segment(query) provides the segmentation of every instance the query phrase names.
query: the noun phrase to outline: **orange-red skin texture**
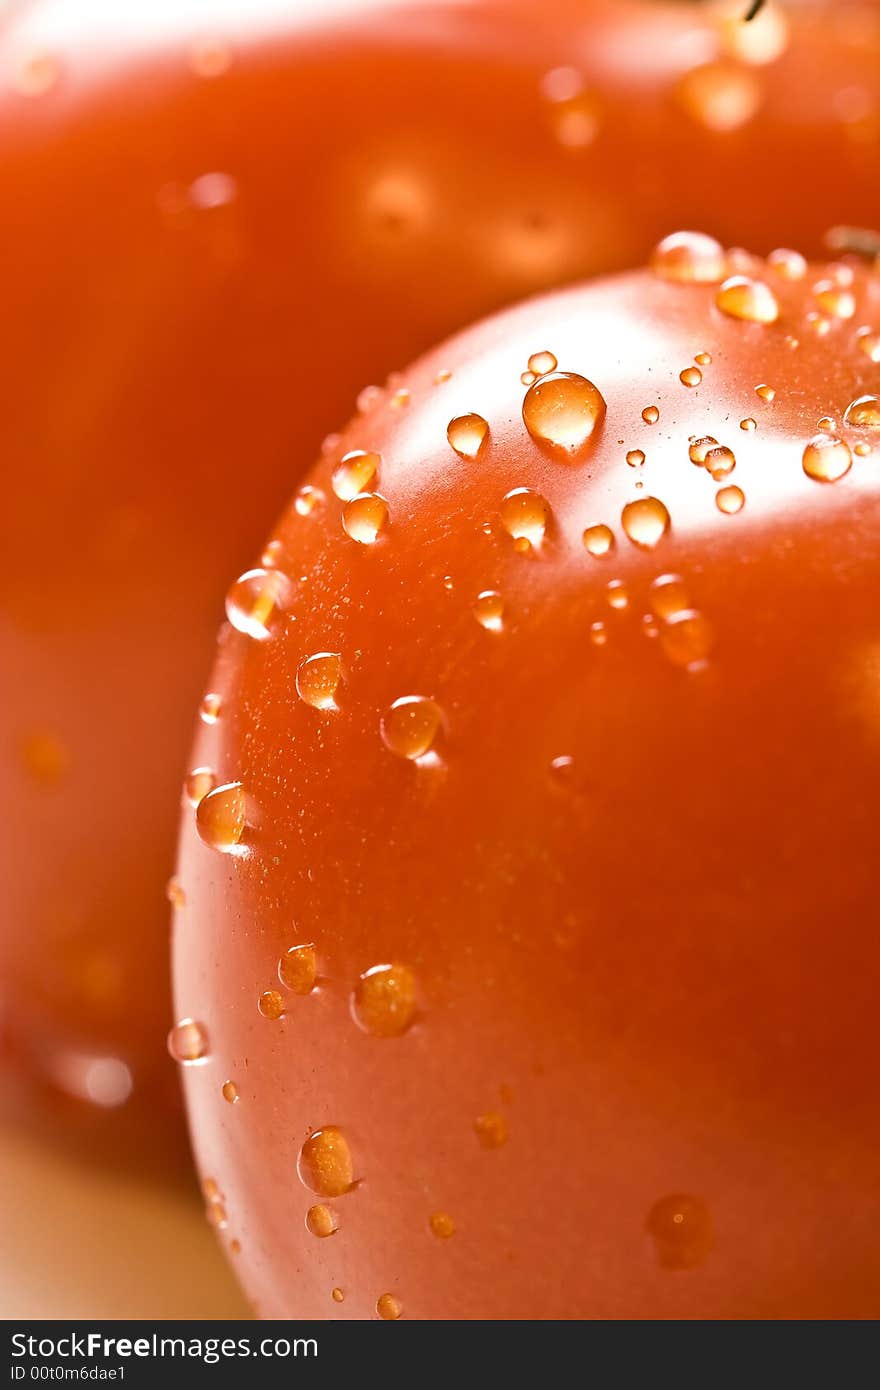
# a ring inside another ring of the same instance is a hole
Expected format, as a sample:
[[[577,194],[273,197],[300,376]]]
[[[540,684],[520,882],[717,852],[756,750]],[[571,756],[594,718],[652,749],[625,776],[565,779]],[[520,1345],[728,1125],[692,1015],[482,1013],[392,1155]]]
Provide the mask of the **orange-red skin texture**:
[[[639,261],[659,235],[690,221],[765,250],[786,240],[815,251],[827,223],[868,221],[876,193],[865,171],[878,148],[870,118],[843,121],[834,104],[841,89],[878,95],[877,24],[853,27],[847,6],[792,7],[789,50],[775,65],[752,70],[764,96],[760,112],[741,130],[718,136],[678,111],[672,92],[680,70],[714,52],[712,21],[694,5],[582,3],[377,7],[308,8],[293,21],[280,3],[73,7],[48,0],[3,15],[0,165],[4,189],[3,505],[0,509],[0,652],[4,689],[2,756],[4,921],[0,968],[7,1022],[17,1054],[46,1081],[70,1052],[122,1057],[133,1069],[132,1115],[161,1137],[174,1086],[160,1042],[169,1021],[165,884],[173,855],[173,826],[197,691],[207,665],[225,582],[247,559],[326,432],[349,414],[357,391],[469,319],[538,288]],[[576,64],[599,105],[596,140],[580,152],[559,146],[539,83],[549,69]],[[41,96],[22,96],[12,75],[29,55],[47,55],[58,75]],[[229,42],[230,68],[209,79],[192,71],[194,43]],[[25,745],[33,738],[50,740],[36,774]]]
[[[353,421],[309,479],[327,501],[306,517],[290,506],[275,529],[275,561],[294,581],[294,597],[265,642],[224,629],[210,686],[224,697],[227,717],[199,735],[192,758],[245,785],[250,811],[238,858],[205,848],[184,813],[179,868],[188,902],[175,927],[176,1009],[207,1026],[212,1058],[184,1076],[197,1162],[223,1186],[244,1287],[264,1316],[373,1317],[376,1296],[390,1290],[410,1317],[871,1318],[878,1310],[876,817],[872,797],[880,769],[880,432],[842,427],[845,407],[879,383],[855,326],[880,321],[880,280],[855,273],[856,315],[817,335],[810,319],[822,266],[790,285],[758,263],[781,305],[776,325],[739,322],[716,309],[716,286],[672,285],[640,272],[535,300],[452,339],[406,370],[407,409],[383,401]],[[531,353],[545,349],[600,388],[608,414],[582,456],[568,463],[541,451],[523,429],[521,372]],[[320,1242],[303,1225],[312,1198],[296,1177],[296,1157],[310,1130],[333,1124],[348,1138],[357,1186],[333,1203],[340,1229]],[[417,980],[419,1017],[401,1037],[373,1038],[352,1021],[349,997],[364,969],[390,960],[407,963]],[[389,525],[373,546],[348,540],[330,478],[338,456],[357,447],[382,453],[376,488],[389,502]],[[677,574],[715,637],[701,669],[685,670],[669,658],[652,583]],[[415,693],[437,700],[445,719],[427,764],[389,753],[379,727],[392,701]],[[314,942],[320,987],[271,1024],[256,1009],[286,947]],[[802,450],[827,415],[850,445],[874,443],[839,482],[822,485],[804,474]],[[518,554],[498,515],[503,497],[518,486],[541,492],[553,516],[540,551]],[[733,449],[745,504],[738,516],[720,515],[710,474],[689,460],[689,438],[709,434]],[[294,671],[314,651],[339,652],[348,673],[333,710],[316,710],[296,697]],[[672,527],[652,550],[630,544],[619,521],[624,505],[648,494],[666,503]],[[681,1260],[674,1227],[660,1252],[646,1227],[677,1193],[708,1218]],[[477,462],[459,459],[445,440],[449,418],[479,411],[492,433]],[[504,597],[503,630],[485,631],[472,614],[476,595],[489,588]],[[598,560],[583,548],[582,530],[604,522],[615,532],[614,551]],[[712,355],[699,388],[686,389],[678,375],[697,353]],[[455,1235],[438,1241],[428,1222],[438,1209],[454,1219]],[[231,1113],[219,1093],[227,1074],[238,1079],[241,1099]],[[609,606],[610,582],[626,584],[628,607]],[[495,1148],[481,1115],[503,1118]],[[647,454],[641,470],[624,461],[634,446]]]

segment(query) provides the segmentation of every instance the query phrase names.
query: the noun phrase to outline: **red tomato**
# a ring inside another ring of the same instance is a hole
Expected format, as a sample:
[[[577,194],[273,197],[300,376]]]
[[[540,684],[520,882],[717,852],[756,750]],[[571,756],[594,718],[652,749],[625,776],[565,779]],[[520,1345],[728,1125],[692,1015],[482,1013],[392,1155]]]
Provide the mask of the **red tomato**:
[[[472,317],[534,290],[639,260],[659,235],[688,220],[764,249],[796,239],[814,251],[830,222],[862,223],[874,215],[880,72],[877,6],[795,5],[742,30],[691,4],[613,3],[609,0],[368,6],[289,5],[288,0],[176,0],[137,5],[35,0],[3,18],[0,168],[5,190],[3,271],[4,493],[0,519],[0,656],[4,669],[2,862],[8,923],[0,961],[8,1023],[17,1049],[45,1079],[113,1107],[134,1087],[126,1109],[159,1136],[166,1079],[158,1042],[168,1025],[165,886],[192,706],[202,680],[227,575],[246,564],[268,520],[361,388]]]
[[[403,373],[407,404],[391,391],[355,418],[280,519],[261,569],[232,585],[211,686],[223,713],[197,737],[191,764],[210,768],[216,787],[183,821],[175,944],[177,1029],[170,1043],[182,1066],[199,1168],[221,1191],[246,1290],[265,1316],[462,1318],[870,1318],[880,1301],[875,1022],[878,978],[873,790],[880,776],[880,334],[880,277],[843,265],[808,266],[797,256],[727,259],[709,239],[683,236],[660,248],[656,267],[534,300],[456,336]]]

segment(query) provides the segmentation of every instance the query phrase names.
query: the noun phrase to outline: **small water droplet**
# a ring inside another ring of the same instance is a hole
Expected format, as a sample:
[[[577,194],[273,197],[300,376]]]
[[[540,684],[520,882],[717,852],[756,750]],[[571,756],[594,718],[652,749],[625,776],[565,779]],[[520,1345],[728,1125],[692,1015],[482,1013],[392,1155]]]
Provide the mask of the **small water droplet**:
[[[222,710],[222,701],[219,694],[211,692],[204,696],[200,704],[199,713],[201,720],[205,723],[210,725],[215,723],[219,720]]]
[[[434,381],[435,384],[443,384],[449,381],[452,376],[452,371],[448,369],[441,369],[435,374]]]
[[[342,1303],[344,1300],[344,1291],[338,1287],[334,1287],[332,1291],[332,1298],[337,1303]]]
[[[262,992],[258,999],[258,1010],[263,1017],[271,1021],[277,1021],[285,1015],[285,1002],[281,993],[275,990],[267,990]]]
[[[713,646],[713,632],[710,624],[703,614],[691,609],[685,609],[670,615],[666,620],[660,636],[664,652],[673,663],[688,669],[697,669],[703,665]]]
[[[806,275],[808,264],[805,258],[799,253],[788,248],[779,248],[772,251],[767,258],[768,266],[783,278],[794,281],[802,279]]]
[[[510,536],[516,541],[525,540],[530,548],[539,549],[544,540],[550,517],[550,507],[541,495],[527,488],[517,488],[508,493],[502,501],[500,512],[502,524]]]
[[[661,1199],[652,1207],[647,1219],[646,1227],[655,1244],[658,1259],[661,1266],[670,1269],[690,1269],[702,1263],[711,1250],[713,1242],[713,1226],[710,1212],[701,1198],[689,1195],[675,1194]]]
[[[224,852],[233,852],[239,844],[246,825],[246,799],[242,784],[237,782],[222,785],[208,792],[199,802],[196,808],[196,826],[199,837],[209,847]]]
[[[583,533],[583,543],[589,554],[595,557],[601,557],[607,555],[613,550],[615,542],[613,533],[607,525],[597,524],[586,528]]]
[[[640,449],[632,449],[627,452],[626,457],[626,461],[628,465],[635,468],[643,466],[645,462],[645,453]]]
[[[849,319],[854,316],[856,308],[855,298],[850,290],[842,287],[833,279],[819,281],[813,288],[813,292],[821,311],[832,318],[843,319]]]
[[[616,610],[623,610],[628,606],[629,598],[627,589],[625,583],[620,580],[613,580],[607,585],[606,596],[609,606]]]
[[[727,476],[735,468],[736,460],[732,450],[727,446],[719,444],[711,435],[698,438],[692,438],[689,447],[689,457],[695,465],[705,467],[715,481]]]
[[[323,1197],[338,1197],[349,1191],[353,1183],[353,1160],[347,1140],[339,1128],[331,1125],[312,1133],[303,1145],[297,1163],[297,1169],[300,1179],[307,1188]]]
[[[740,421],[740,429],[746,432],[751,432],[757,428],[757,423],[752,417],[748,417]]]
[[[600,619],[591,623],[589,633],[591,642],[596,646],[604,646],[607,642],[607,630],[605,624]]]
[[[872,453],[871,446],[863,442],[855,443],[853,450],[854,454],[860,457],[867,457]]]
[[[508,1126],[503,1116],[496,1112],[488,1112],[477,1117],[474,1123],[474,1130],[481,1147],[488,1149],[496,1149],[502,1147],[508,1140]]]
[[[880,428],[880,401],[876,395],[863,395],[852,402],[847,408],[844,415],[844,423],[852,427],[874,429]]]
[[[528,362],[528,370],[537,377],[556,371],[558,364],[557,359],[553,353],[547,350],[543,350],[530,355]]]
[[[473,610],[476,620],[486,629],[495,632],[501,631],[503,626],[504,604],[502,597],[498,592],[491,590],[485,590],[478,595]]]
[[[671,519],[667,508],[661,500],[651,495],[626,504],[622,509],[621,522],[624,531],[630,541],[641,548],[650,549],[657,545],[669,529]]]
[[[225,1206],[220,1200],[215,1200],[208,1203],[206,1207],[206,1216],[209,1223],[217,1229],[224,1229],[228,1223],[227,1214]]]
[[[381,463],[381,455],[375,451],[354,450],[345,454],[332,473],[332,485],[335,495],[341,500],[348,502],[366,492],[377,476]]]
[[[335,1214],[332,1209],[325,1205],[321,1204],[309,1208],[306,1215],[306,1227],[311,1234],[319,1238],[325,1239],[335,1234],[338,1229],[338,1222]]]
[[[658,422],[660,415],[659,409],[655,406],[651,405],[644,408],[641,413],[644,422],[652,425]]]
[[[230,1104],[237,1104],[239,1097],[237,1085],[233,1080],[226,1080],[223,1084],[221,1089],[224,1100]]]
[[[656,275],[665,280],[690,284],[718,283],[725,274],[725,260],[723,247],[714,239],[702,233],[683,231],[666,236],[655,248],[651,258],[651,268]]]
[[[382,738],[387,748],[396,755],[411,760],[418,760],[430,751],[442,727],[442,712],[438,704],[430,697],[416,695],[398,698],[382,717],[380,728]]]
[[[186,899],[185,892],[179,880],[175,875],[168,880],[166,887],[166,898],[175,910],[182,910],[186,904]]]
[[[379,494],[363,493],[349,500],[344,507],[342,521],[344,530],[351,539],[361,544],[369,545],[375,543],[388,521],[389,509],[386,499]]]
[[[707,352],[700,352],[695,355],[694,361],[701,367],[711,365],[712,361],[711,355]]]
[[[317,971],[316,952],[313,943],[291,946],[280,959],[278,966],[278,975],[282,983],[295,994],[303,996],[309,994],[315,987]]]
[[[184,785],[184,792],[185,798],[193,808],[197,807],[200,802],[214,787],[216,783],[216,777],[212,769],[205,767],[200,767],[193,770],[187,775]]]
[[[389,1038],[401,1035],[411,1026],[416,1014],[416,984],[414,974],[408,966],[398,963],[376,965],[364,972],[360,977],[351,998],[351,1008],[354,1019],[363,1030],[377,1037]]]
[[[536,373],[529,371],[525,371],[521,373],[520,378],[522,385],[530,387],[537,378]]]
[[[295,685],[299,698],[312,707],[322,710],[336,710],[338,706],[335,698],[342,679],[342,659],[339,653],[319,652],[303,659],[296,672]]]
[[[208,1055],[208,1040],[207,1031],[203,1024],[191,1018],[185,1018],[174,1025],[169,1032],[167,1039],[168,1050],[173,1059],[183,1064],[192,1064],[204,1061]]]
[[[867,327],[863,327],[856,333],[856,340],[860,349],[872,362],[880,363],[880,334]]]
[[[732,485],[721,488],[716,494],[716,505],[719,511],[727,515],[733,515],[742,510],[745,500],[745,495],[738,486]]]
[[[444,1212],[434,1212],[429,1219],[429,1225],[432,1232],[438,1239],[449,1239],[455,1232],[455,1224],[451,1216]]]
[[[378,1298],[376,1306],[377,1313],[380,1319],[385,1320],[397,1320],[401,1317],[403,1309],[401,1302],[393,1295],[389,1293],[384,1293]]]
[[[290,585],[288,579],[279,570],[259,568],[246,572],[231,586],[226,598],[226,613],[229,621],[236,630],[257,640],[267,639],[280,614],[290,600]]]
[[[654,613],[657,617],[666,621],[681,612],[691,607],[689,597],[683,579],[676,574],[663,574],[652,581],[650,588],[651,606]]]
[[[456,453],[464,459],[473,460],[477,458],[489,437],[490,432],[488,422],[478,414],[470,413],[451,419],[447,428],[448,442]]]
[[[762,101],[762,87],[756,75],[747,68],[730,60],[718,60],[699,65],[685,72],[678,82],[675,92],[678,105],[693,120],[710,130],[718,132],[728,132],[740,129],[754,117]]]
[[[718,308],[728,316],[744,321],[765,324],[775,323],[779,315],[779,307],[773,291],[763,282],[741,275],[735,275],[724,281],[717,292],[715,301]]]
[[[846,443],[833,435],[817,434],[806,446],[803,453],[803,470],[813,480],[828,483],[836,481],[849,472],[852,462],[852,456]]]
[[[760,384],[755,387],[755,394],[764,401],[768,403],[772,402],[775,398],[776,392],[774,388],[765,384]]]
[[[572,454],[579,450],[587,443],[604,416],[606,408],[604,398],[592,382],[578,374],[566,372],[553,372],[539,378],[527,391],[522,408],[523,420],[530,435],[540,446],[551,451]]]
[[[695,366],[691,366],[682,370],[679,375],[681,383],[690,389],[699,386],[702,381],[702,374],[699,368]]]
[[[324,493],[320,489],[310,485],[303,485],[297,492],[294,499],[294,508],[298,515],[305,517],[310,515],[319,509],[325,501]]]
[[[819,419],[817,423],[818,430],[827,433],[832,433],[835,429],[835,421],[830,417],[826,416]]]

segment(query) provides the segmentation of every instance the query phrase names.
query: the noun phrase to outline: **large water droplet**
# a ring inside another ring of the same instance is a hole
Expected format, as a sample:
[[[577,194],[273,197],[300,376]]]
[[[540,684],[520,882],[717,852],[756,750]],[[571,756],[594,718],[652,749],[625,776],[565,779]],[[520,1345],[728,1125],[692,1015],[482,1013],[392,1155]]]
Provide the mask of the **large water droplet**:
[[[508,493],[503,500],[500,509],[501,520],[505,529],[515,541],[526,541],[531,548],[539,549],[543,543],[550,518],[550,506],[541,495],[527,488],[517,488]]]
[[[522,408],[523,420],[530,435],[539,445],[556,453],[575,453],[587,443],[604,416],[606,407],[601,393],[591,381],[575,373],[553,372],[539,378],[527,391]]]
[[[852,464],[852,458],[850,450],[846,443],[833,435],[817,434],[806,446],[803,453],[803,470],[812,480],[827,483],[836,481],[849,472]]]
[[[266,639],[290,599],[290,582],[280,570],[254,569],[243,574],[231,587],[226,598],[226,613],[231,625],[244,634],[258,640]]]
[[[365,545],[373,544],[388,523],[389,509],[386,499],[379,494],[365,493],[357,496],[346,503],[343,512],[342,522],[344,530],[352,540]]]
[[[656,497],[648,496],[626,504],[622,509],[621,522],[624,531],[631,542],[642,548],[649,549],[655,547],[670,528],[670,515],[664,503]]]
[[[430,751],[442,725],[442,712],[438,704],[430,697],[414,695],[402,697],[394,702],[382,718],[380,727],[382,738],[387,748],[396,755],[411,760],[418,760]]]
[[[335,698],[342,678],[342,659],[338,653],[320,652],[307,657],[301,662],[296,672],[295,683],[298,695],[304,702],[319,710],[334,710],[338,708]]]
[[[725,314],[739,320],[764,324],[775,323],[779,315],[779,307],[775,296],[770,288],[762,282],[746,276],[738,275],[729,278],[722,283],[716,295],[716,305]]]
[[[451,419],[447,428],[448,442],[457,454],[464,459],[473,460],[477,458],[489,437],[489,426],[484,418],[474,412]]]
[[[349,1191],[354,1180],[352,1155],[347,1141],[340,1128],[330,1125],[311,1134],[302,1147],[297,1164],[298,1175],[305,1186],[319,1196],[328,1197],[338,1197]]]
[[[332,475],[333,490],[337,497],[347,502],[368,490],[376,477],[381,463],[381,457],[379,453],[372,451],[355,450],[345,454],[336,467]]]
[[[844,423],[852,427],[874,429],[880,428],[880,401],[875,395],[863,395],[852,402],[847,408],[844,415]]]
[[[416,1014],[416,986],[414,974],[409,967],[398,962],[391,964],[383,964],[372,967],[361,975],[353,992],[351,1002],[352,1014],[359,1026],[375,1036],[385,1038],[399,1036],[411,1026]]]
[[[209,847],[225,852],[232,852],[239,844],[246,825],[246,799],[243,785],[237,782],[222,785],[212,790],[200,800],[196,809],[196,826],[200,839]]]

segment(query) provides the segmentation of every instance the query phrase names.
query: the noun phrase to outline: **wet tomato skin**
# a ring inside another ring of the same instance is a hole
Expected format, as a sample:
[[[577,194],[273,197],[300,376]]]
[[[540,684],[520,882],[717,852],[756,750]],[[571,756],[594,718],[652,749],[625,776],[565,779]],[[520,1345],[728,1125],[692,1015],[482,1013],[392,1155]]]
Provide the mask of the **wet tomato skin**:
[[[292,20],[281,3],[113,6],[35,0],[3,18],[0,162],[7,198],[3,281],[4,499],[0,514],[3,710],[3,872],[9,930],[0,949],[5,1015],[15,1057],[42,1084],[66,1087],[92,1058],[129,1067],[133,1089],[124,1107],[140,1147],[172,1132],[176,1099],[159,1042],[168,1025],[166,887],[193,711],[230,574],[255,554],[266,524],[362,389],[466,321],[532,291],[641,260],[658,236],[687,221],[766,250],[786,240],[817,252],[827,223],[869,221],[874,189],[863,173],[877,146],[869,108],[878,83],[876,7],[792,6],[782,55],[764,66],[733,60],[712,16],[689,5],[584,3],[440,5],[308,8]],[[737,129],[709,129],[700,115],[713,86],[680,87],[691,66],[718,62],[736,101],[758,104]],[[124,1112],[112,1106],[101,1121],[108,1153]]]
[[[550,295],[486,320],[429,353],[344,430],[282,515],[265,552],[289,582],[282,604],[261,603],[265,575],[222,633],[211,683],[225,714],[200,733],[191,757],[245,797],[245,826],[205,842],[192,811],[184,812],[178,873],[187,897],[174,931],[175,1009],[205,1028],[209,1055],[182,1070],[198,1165],[223,1188],[242,1283],[263,1316],[466,1318],[869,1318],[878,1306],[874,1020],[877,974],[870,794],[880,759],[877,616],[880,430],[875,360],[880,280],[857,267],[721,256],[714,284],[665,279],[682,248],[664,247],[649,270]],[[379,456],[368,488],[382,525],[351,533],[351,485],[368,451]],[[308,944],[316,987],[304,995],[279,984],[279,961]],[[459,421],[478,415],[488,427],[476,458],[461,457]],[[551,372],[524,386],[529,359]],[[260,611],[264,633],[249,636],[246,615]],[[239,1087],[233,1107],[220,1094],[227,1077]],[[267,989],[280,997],[270,1018],[260,1004]]]

